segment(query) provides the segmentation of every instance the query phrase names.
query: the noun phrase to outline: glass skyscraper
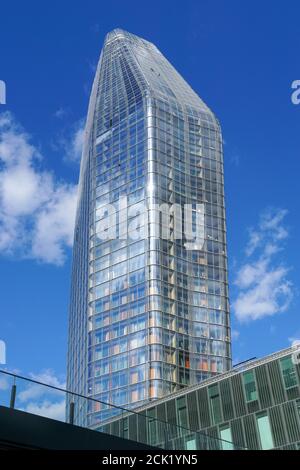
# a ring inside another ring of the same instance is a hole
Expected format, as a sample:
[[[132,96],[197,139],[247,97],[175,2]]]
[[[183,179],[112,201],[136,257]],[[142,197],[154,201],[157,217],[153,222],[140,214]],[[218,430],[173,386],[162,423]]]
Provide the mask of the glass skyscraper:
[[[70,390],[127,408],[141,405],[230,369],[231,361],[223,171],[222,142],[220,126],[215,116],[154,45],[125,31],[117,29],[107,34],[98,65],[90,100],[80,173],[79,198],[75,230],[70,310],[67,386]],[[92,401],[88,407],[84,401],[76,407],[78,424],[92,425],[110,417],[111,409]]]

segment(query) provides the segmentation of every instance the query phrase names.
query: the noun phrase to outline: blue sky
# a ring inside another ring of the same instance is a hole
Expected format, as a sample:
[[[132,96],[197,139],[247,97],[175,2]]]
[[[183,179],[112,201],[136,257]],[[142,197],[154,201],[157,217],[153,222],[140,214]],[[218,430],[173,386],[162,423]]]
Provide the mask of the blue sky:
[[[7,344],[7,367],[25,374],[48,374],[63,383],[65,373],[72,223],[82,127],[94,72],[105,34],[115,27],[120,27],[154,42],[215,113],[221,122],[224,140],[226,199],[234,362],[261,356],[288,346],[292,338],[300,338],[299,311],[299,189],[300,107],[291,102],[291,83],[300,78],[298,54],[300,5],[296,0],[285,3],[228,0],[171,2],[152,1],[151,5],[133,1],[100,2],[92,0],[69,2],[40,2],[29,0],[5,2],[1,7],[0,50],[0,77],[7,85],[7,104],[0,106],[0,254],[1,258],[0,337]]]

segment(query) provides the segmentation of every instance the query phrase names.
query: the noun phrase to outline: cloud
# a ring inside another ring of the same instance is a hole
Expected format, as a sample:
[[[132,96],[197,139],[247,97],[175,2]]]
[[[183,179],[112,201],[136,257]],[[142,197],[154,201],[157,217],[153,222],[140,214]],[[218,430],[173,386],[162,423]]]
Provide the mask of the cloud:
[[[9,383],[9,378],[8,380],[7,376],[2,375],[1,377],[0,375],[0,391],[4,391],[9,389],[10,384]]]
[[[72,246],[74,222],[77,198],[75,185],[55,180],[53,173],[41,169],[43,158],[39,150],[31,142],[31,138],[15,120],[10,112],[0,114],[0,253],[26,258],[33,258],[39,261],[59,265],[63,264],[66,254],[66,249]]]
[[[80,162],[82,153],[83,144],[85,128],[85,124],[84,120],[81,120],[75,124],[72,129],[67,138],[65,136],[61,141],[61,145],[64,151],[65,157],[67,160],[75,162]]]
[[[300,344],[300,338],[292,337],[291,338],[290,336],[289,341],[291,344],[291,346],[299,346]]]
[[[57,402],[52,402],[45,400],[39,404],[32,402],[28,403],[24,409],[26,412],[45,417],[52,419],[61,421],[65,421],[65,399]]]
[[[18,408],[27,412],[54,419],[64,421],[65,417],[65,393],[42,385],[28,382],[23,390],[17,392],[17,401],[23,405]],[[33,373],[29,374],[32,379],[48,385],[64,389],[66,386],[65,381],[57,377],[52,369],[47,369],[37,374]]]
[[[29,400],[40,398],[46,394],[49,395],[60,395],[63,393],[58,390],[52,389],[43,385],[28,382],[28,384],[23,390],[18,393],[18,398],[21,402],[25,402]],[[64,389],[66,385],[64,381],[58,379],[58,378],[51,369],[47,369],[38,374],[30,373],[30,378],[44,384]]]
[[[278,244],[278,242],[282,241],[288,237],[288,230],[283,226],[283,221],[287,214],[287,210],[283,209],[279,209],[277,210],[267,210],[261,215],[259,224],[256,229],[251,228],[249,231],[249,240],[246,249],[246,255],[250,256],[259,248],[264,248],[268,251],[273,248],[277,250],[281,248]]]
[[[297,336],[292,336],[294,337],[289,337],[288,340],[291,344],[291,346],[296,346],[300,345],[300,335],[299,337]]]
[[[245,251],[246,255],[246,259],[239,269],[236,276],[235,283],[238,289],[238,293],[236,298],[233,303],[233,309],[238,320],[243,321],[256,320],[267,316],[271,316],[287,310],[293,297],[293,288],[292,284],[288,278],[290,268],[281,263],[279,258],[279,254],[284,248],[284,242],[289,234],[287,229],[283,223],[287,213],[287,210],[268,210],[261,215],[258,227],[249,231],[249,240]]]
[[[241,333],[237,330],[233,329],[231,332],[231,336],[232,340],[237,340],[239,338],[240,334]]]
[[[60,185],[53,194],[51,200],[42,208],[36,221],[34,237],[32,243],[32,254],[36,259],[41,259],[45,262],[54,263],[58,265],[62,264],[65,258],[65,247],[71,247],[73,242],[73,236],[75,211],[77,196],[77,188],[72,186]]]
[[[231,164],[233,164],[235,166],[239,166],[240,162],[240,155],[239,155],[235,153],[231,155],[230,160]]]
[[[54,116],[59,119],[62,119],[67,116],[68,112],[67,108],[61,107],[59,108],[55,111]]]

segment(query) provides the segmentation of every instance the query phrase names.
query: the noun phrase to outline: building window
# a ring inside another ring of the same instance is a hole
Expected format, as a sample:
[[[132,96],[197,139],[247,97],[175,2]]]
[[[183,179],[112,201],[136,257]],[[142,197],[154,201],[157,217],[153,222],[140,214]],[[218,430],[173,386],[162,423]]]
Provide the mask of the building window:
[[[257,400],[258,397],[257,394],[255,379],[253,371],[248,371],[243,374],[243,381],[246,399],[247,402],[251,402]]]
[[[122,420],[121,421],[121,425],[123,425],[123,428],[121,428],[121,437],[123,437],[125,439],[129,439],[129,428],[128,417],[127,417]]]
[[[273,439],[270,425],[269,418],[267,414],[261,414],[257,416],[257,423],[258,429],[261,445],[262,450],[266,450],[271,449],[274,447]]]
[[[186,404],[185,397],[183,397],[176,400],[177,411],[178,421],[178,425],[181,427],[188,428],[187,415]]]
[[[188,440],[187,438],[186,445],[186,450],[197,450],[196,443],[196,439],[194,438],[189,438]]]
[[[300,421],[300,400],[298,400],[300,399],[296,400],[296,406],[299,419]]]
[[[280,359],[280,365],[284,381],[285,388],[288,389],[292,387],[297,386],[297,382],[296,373],[292,360],[290,356]]]
[[[222,420],[221,404],[220,399],[218,385],[214,385],[208,389],[210,405],[211,413],[213,424],[217,424],[221,422]]]
[[[232,437],[231,430],[229,426],[224,427],[220,428],[220,432],[221,444],[222,450],[234,450],[234,447],[232,441]]]
[[[155,416],[155,409],[149,409],[147,413],[148,434],[149,440],[148,438],[150,445],[151,445],[155,444],[157,437],[156,421]]]

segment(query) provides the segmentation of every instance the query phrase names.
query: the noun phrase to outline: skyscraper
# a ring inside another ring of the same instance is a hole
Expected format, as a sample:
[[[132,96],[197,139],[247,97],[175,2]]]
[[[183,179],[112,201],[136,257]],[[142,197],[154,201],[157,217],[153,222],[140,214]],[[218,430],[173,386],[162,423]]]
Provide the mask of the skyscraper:
[[[220,126],[214,115],[153,44],[117,28],[107,35],[98,65],[90,100],[80,173],[79,198],[75,229],[69,328],[68,373],[68,389],[125,407],[140,405],[229,369],[231,364],[223,173],[222,140]],[[109,416],[110,411],[96,403],[88,406],[83,402],[77,406],[77,423],[90,425]]]

